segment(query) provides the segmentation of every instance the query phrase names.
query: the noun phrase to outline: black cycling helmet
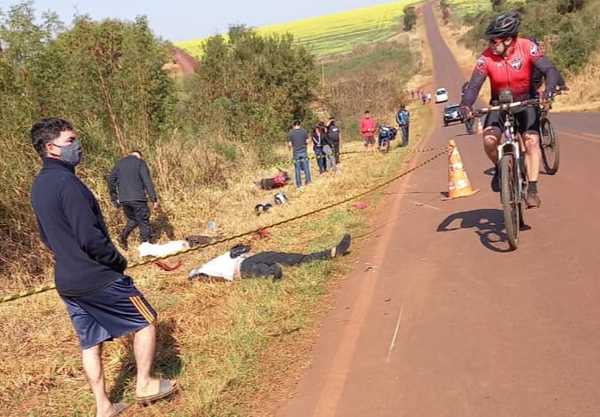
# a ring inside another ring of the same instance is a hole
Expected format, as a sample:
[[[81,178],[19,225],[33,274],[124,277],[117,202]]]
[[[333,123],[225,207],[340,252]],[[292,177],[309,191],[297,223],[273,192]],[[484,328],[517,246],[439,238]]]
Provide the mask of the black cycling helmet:
[[[485,32],[485,38],[488,39],[514,37],[518,34],[521,22],[521,19],[519,13],[515,11],[510,11],[497,16],[489,25]]]

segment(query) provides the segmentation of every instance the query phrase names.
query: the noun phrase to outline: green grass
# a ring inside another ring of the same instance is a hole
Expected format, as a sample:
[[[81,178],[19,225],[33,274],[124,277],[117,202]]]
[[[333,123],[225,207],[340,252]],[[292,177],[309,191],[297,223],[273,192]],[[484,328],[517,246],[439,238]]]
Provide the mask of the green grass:
[[[299,20],[287,23],[264,26],[257,29],[260,34],[277,34],[292,33],[299,44],[305,45],[312,52],[318,56],[349,52],[357,45],[386,40],[395,35],[402,22],[403,10],[407,5],[414,4],[419,0],[400,0],[391,3],[356,9],[345,12]],[[183,48],[195,56],[202,56],[203,39],[176,42],[176,46]]]

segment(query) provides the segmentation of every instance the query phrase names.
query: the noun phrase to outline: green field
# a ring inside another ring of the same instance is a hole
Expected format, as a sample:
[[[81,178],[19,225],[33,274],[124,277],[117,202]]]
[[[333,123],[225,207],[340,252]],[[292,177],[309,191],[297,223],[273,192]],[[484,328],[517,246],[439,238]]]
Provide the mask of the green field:
[[[396,34],[402,22],[403,10],[407,5],[418,3],[420,0],[400,0],[394,2],[327,15],[300,20],[287,23],[264,26],[256,29],[261,34],[280,34],[289,33],[293,34],[297,42],[305,46],[313,53],[318,56],[350,52],[354,46],[361,44],[387,40]],[[204,39],[196,39],[196,40],[182,41],[175,44],[195,56],[201,56]]]

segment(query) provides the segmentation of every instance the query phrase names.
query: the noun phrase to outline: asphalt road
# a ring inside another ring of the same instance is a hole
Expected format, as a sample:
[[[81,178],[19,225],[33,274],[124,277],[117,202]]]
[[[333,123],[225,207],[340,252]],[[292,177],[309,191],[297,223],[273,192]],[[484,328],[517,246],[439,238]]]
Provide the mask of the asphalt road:
[[[443,417],[492,416],[505,417],[600,416],[600,284],[598,280],[600,222],[595,218],[600,208],[600,177],[592,171],[600,162],[600,116],[596,113],[551,115],[561,139],[561,169],[556,176],[540,176],[541,209],[526,212],[526,220],[532,229],[521,234],[519,250],[509,253],[498,195],[489,190],[490,177],[483,172],[490,167],[478,136],[462,136],[463,126],[441,128],[441,122],[424,145],[440,146],[455,136],[470,180],[481,192],[467,199],[440,201],[440,192],[447,190],[447,160],[443,157],[390,188],[384,211],[390,220],[365,248],[355,269],[336,296],[335,308],[323,323],[313,353],[312,366],[305,372],[292,399],[281,405],[276,414],[281,417],[351,417],[380,416]],[[430,45],[434,56],[435,85],[449,88],[451,101],[457,101],[463,77],[453,57],[439,34],[429,4],[424,9]]]

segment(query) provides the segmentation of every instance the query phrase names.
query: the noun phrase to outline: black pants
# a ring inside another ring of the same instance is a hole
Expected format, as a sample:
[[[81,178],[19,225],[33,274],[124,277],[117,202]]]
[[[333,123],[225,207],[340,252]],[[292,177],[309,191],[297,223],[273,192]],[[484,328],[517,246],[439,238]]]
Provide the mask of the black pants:
[[[402,146],[404,146],[408,145],[409,139],[409,124],[405,124],[407,125],[402,125],[400,126],[402,137]]]
[[[127,220],[126,226],[121,233],[121,237],[126,240],[135,227],[139,225],[140,231],[140,237],[143,242],[151,242],[151,229],[149,220],[150,216],[150,212],[146,201],[137,201],[135,202],[126,202],[122,203],[123,210]]]
[[[331,140],[331,142],[335,159],[337,165],[338,164],[340,163],[340,141],[338,140]]]
[[[246,278],[266,276],[270,276],[273,272],[273,266],[277,265],[294,266],[319,260],[331,259],[331,250],[326,250],[320,252],[312,253],[307,255],[302,254],[275,252],[260,252],[243,260],[240,266],[240,271],[242,278]]]

